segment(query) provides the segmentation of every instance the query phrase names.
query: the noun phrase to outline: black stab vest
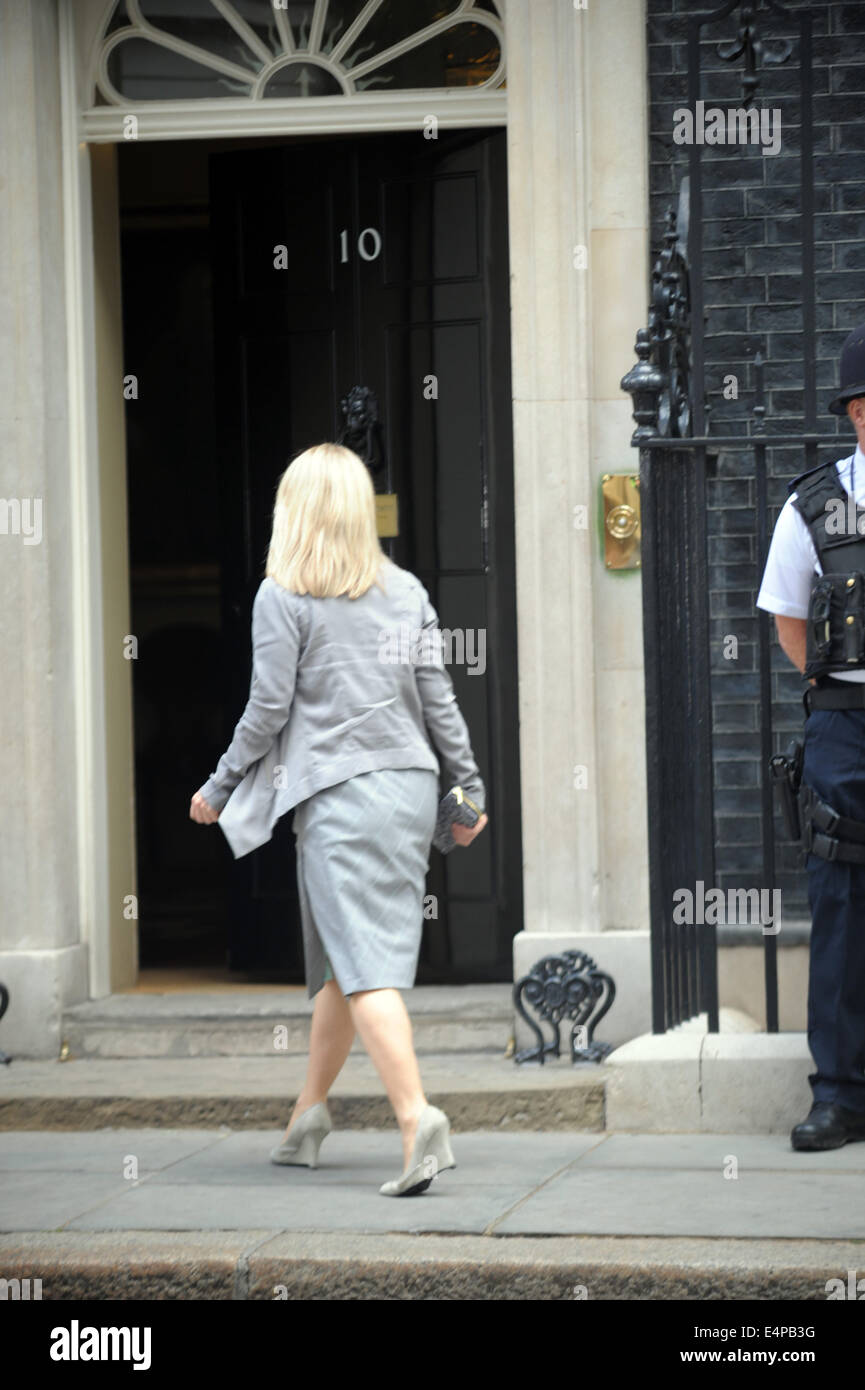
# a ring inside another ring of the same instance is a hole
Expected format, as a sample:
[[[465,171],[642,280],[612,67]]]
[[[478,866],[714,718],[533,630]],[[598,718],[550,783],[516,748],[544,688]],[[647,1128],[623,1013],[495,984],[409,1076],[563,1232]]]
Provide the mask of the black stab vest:
[[[805,678],[865,667],[865,508],[855,507],[840,480],[835,462],[807,471],[789,484],[787,493],[798,492],[793,504],[806,522],[823,571],[823,576],[813,575],[808,612]]]

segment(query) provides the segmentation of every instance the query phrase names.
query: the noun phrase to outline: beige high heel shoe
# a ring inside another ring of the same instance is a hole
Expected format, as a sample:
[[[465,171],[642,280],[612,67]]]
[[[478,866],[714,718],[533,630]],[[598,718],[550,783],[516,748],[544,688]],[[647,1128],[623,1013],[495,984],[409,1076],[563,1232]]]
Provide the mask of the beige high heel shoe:
[[[427,1105],[420,1115],[412,1155],[406,1168],[399,1178],[385,1183],[378,1189],[382,1195],[401,1196],[418,1195],[427,1190],[440,1171],[457,1166],[449,1143],[449,1119],[438,1107]]]
[[[322,1141],[331,1132],[332,1124],[326,1104],[322,1101],[310,1107],[302,1113],[292,1127],[290,1133],[270,1154],[271,1162],[282,1165],[317,1167],[318,1153]]]

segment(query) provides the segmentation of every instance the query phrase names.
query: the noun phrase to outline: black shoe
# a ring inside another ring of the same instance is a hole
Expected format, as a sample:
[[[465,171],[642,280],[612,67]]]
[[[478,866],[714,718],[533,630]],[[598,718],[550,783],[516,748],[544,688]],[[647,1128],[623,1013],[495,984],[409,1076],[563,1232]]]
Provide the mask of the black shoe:
[[[865,1140],[865,1111],[854,1110],[833,1102],[816,1102],[805,1121],[795,1126],[791,1133],[792,1147],[796,1150],[822,1150],[840,1147],[849,1141]]]

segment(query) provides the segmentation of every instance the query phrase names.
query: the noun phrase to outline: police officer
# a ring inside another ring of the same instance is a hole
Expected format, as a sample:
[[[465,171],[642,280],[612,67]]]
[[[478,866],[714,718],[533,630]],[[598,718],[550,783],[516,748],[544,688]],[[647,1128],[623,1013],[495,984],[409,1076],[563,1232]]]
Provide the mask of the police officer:
[[[808,1041],[816,1070],[809,1076],[813,1101],[809,1116],[791,1130],[794,1150],[830,1149],[865,1137],[865,323],[848,335],[840,357],[840,392],[827,408],[835,415],[847,415],[858,436],[855,453],[835,463],[821,465],[793,479],[775,528],[756,605],[774,614],[781,648],[808,680],[800,801],[812,918],[808,1002]]]

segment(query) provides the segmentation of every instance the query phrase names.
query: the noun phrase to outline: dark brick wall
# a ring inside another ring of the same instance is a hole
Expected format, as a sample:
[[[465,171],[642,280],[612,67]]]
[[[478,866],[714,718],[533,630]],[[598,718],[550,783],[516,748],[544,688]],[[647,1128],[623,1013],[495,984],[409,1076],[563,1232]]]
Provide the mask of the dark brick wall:
[[[800,191],[801,67],[796,23],[760,10],[758,21],[769,50],[777,52],[784,37],[793,38],[793,52],[785,64],[762,67],[755,104],[781,112],[781,152],[774,157],[749,146],[703,146],[706,387],[710,432],[748,436],[753,426],[753,355],[759,349],[765,357],[766,429],[801,431],[804,381]],[[739,450],[719,453],[709,484],[709,540],[716,834],[719,887],[759,886],[761,865],[758,671],[756,597],[759,581],[753,453]],[[825,411],[836,382],[838,354],[849,328],[865,319],[865,4],[809,3],[813,19],[813,89],[817,430],[838,433],[838,444],[820,452],[819,460],[849,456],[856,444],[851,428]],[[687,171],[688,147],[673,142],[674,111],[687,105],[687,18],[716,7],[691,0],[648,0],[648,47],[650,82],[650,192],[653,258],[663,243],[664,218]],[[727,63],[718,56],[718,44],[736,38],[738,12],[703,29],[701,99],[724,109],[742,106],[742,58]],[[802,681],[777,646],[773,635],[773,724],[777,748],[802,728]],[[807,466],[803,447],[770,450],[768,466],[772,525],[786,494],[786,482]],[[805,880],[794,847],[778,845],[785,916],[807,916]],[[733,373],[739,378],[739,399],[723,399],[723,376]],[[738,659],[724,659],[724,638],[738,638]]]

